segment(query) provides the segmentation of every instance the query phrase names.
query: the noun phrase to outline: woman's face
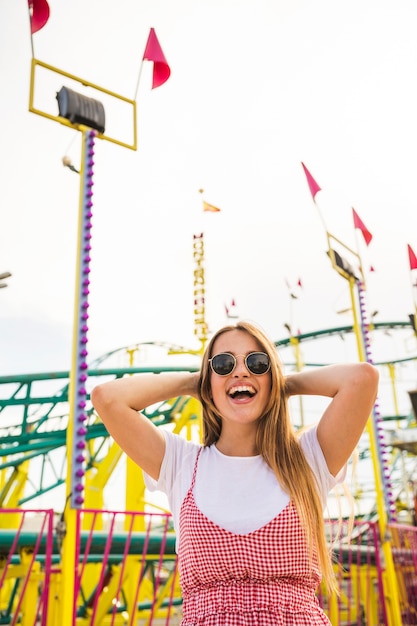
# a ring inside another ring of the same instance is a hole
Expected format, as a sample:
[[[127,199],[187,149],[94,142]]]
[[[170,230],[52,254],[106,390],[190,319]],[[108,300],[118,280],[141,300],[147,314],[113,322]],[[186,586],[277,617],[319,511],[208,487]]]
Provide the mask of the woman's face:
[[[242,330],[232,330],[221,335],[215,340],[212,350],[212,357],[223,352],[232,353],[237,359],[237,363],[234,369],[229,375],[221,376],[217,374],[210,368],[212,399],[223,421],[223,430],[225,422],[245,424],[256,423],[259,417],[263,415],[270,396],[271,386],[271,374],[269,370],[266,374],[258,375],[252,374],[247,368],[244,360],[248,353],[262,351],[261,347],[251,335]]]

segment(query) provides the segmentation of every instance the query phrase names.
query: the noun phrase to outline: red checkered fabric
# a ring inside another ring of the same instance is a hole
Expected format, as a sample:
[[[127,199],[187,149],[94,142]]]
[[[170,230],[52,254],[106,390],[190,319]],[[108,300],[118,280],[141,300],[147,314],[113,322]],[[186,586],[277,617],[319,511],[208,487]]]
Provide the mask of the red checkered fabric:
[[[200,449],[195,463],[191,486],[181,506],[180,517],[179,567],[183,602],[183,626],[297,626],[330,625],[329,620],[319,605],[315,592],[321,579],[316,557],[311,566],[305,538],[295,506],[291,501],[277,516],[264,526],[250,533],[243,535],[236,534],[220,527],[205,516],[196,505],[193,494]]]

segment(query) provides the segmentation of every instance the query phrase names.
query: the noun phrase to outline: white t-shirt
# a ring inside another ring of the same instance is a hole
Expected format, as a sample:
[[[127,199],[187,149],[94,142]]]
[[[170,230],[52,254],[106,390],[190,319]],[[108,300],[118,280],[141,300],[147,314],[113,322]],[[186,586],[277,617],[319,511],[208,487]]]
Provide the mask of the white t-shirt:
[[[199,458],[194,493],[196,504],[203,514],[219,526],[237,534],[247,534],[263,526],[274,518],[289,503],[289,496],[280,486],[273,472],[260,455],[247,457],[224,456],[214,445],[203,448]],[[158,481],[144,473],[146,487],[151,491],[161,491],[166,494],[173,517],[174,528],[179,536],[179,516],[181,505],[190,487],[197,453],[201,446],[165,430],[166,449]],[[346,473],[345,466],[335,478],[330,473],[316,435],[315,427],[304,432],[300,437],[300,442],[307,460],[317,479],[324,509],[329,491],[338,483],[344,480]]]

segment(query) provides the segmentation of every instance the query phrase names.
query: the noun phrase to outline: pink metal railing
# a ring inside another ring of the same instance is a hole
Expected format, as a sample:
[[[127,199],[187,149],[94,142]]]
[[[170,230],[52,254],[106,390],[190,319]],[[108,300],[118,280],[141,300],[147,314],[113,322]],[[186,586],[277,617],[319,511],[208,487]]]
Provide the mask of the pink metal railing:
[[[175,539],[169,514],[92,510],[79,510],[77,514],[77,569],[74,575],[76,611],[72,622],[78,626],[116,626],[122,622],[128,626],[177,625],[181,616],[181,598],[178,581]],[[55,605],[60,602],[60,546],[53,529],[53,512],[49,510],[2,509],[1,515],[0,543],[0,623],[14,625],[21,623],[30,626],[55,626],[52,610],[48,619],[48,598],[54,598]],[[332,543],[340,596],[329,596],[324,588],[319,589],[318,599],[334,626],[378,626],[391,623],[387,584],[377,522],[355,521],[352,528],[344,521],[327,523],[328,540]],[[415,626],[417,622],[417,527],[393,524],[388,527],[398,585],[402,626]]]
[[[0,513],[1,517],[0,544],[0,607],[1,623],[7,623],[13,626],[20,622],[21,615],[25,613],[26,619],[25,624],[46,626],[47,621],[49,586],[52,563],[53,539],[53,510],[37,510],[3,509]],[[35,519],[37,526],[36,530],[34,526]]]
[[[404,625],[413,626],[417,625],[417,527],[398,524],[391,524],[389,528],[391,535],[391,542],[394,562],[399,591],[399,597],[402,620]]]
[[[332,547],[339,592],[339,596],[329,596],[322,587],[318,594],[320,603],[334,626],[342,625],[346,626],[361,625],[377,626],[388,623],[387,612],[384,594],[383,577],[383,569],[380,556],[378,527],[375,523],[363,521],[357,521],[352,524],[344,520],[340,522],[334,521],[328,522],[326,526],[329,542]]]
[[[175,552],[175,535],[170,527],[171,515],[161,513],[125,512],[83,510],[78,513],[78,535],[80,539],[78,548],[80,567],[75,579],[75,589],[77,600],[77,615],[88,619],[88,624],[95,625],[101,623],[101,616],[105,613],[107,617],[106,624],[114,625],[118,614],[123,611],[128,617],[128,626],[136,625],[139,618],[143,618],[146,624],[152,625],[156,619],[168,625],[176,604],[181,604],[177,576],[177,560]],[[89,529],[85,531],[80,530],[83,517],[87,514]],[[99,568],[92,564],[98,551],[101,555]],[[106,531],[100,531],[104,517]],[[123,525],[123,531],[116,531],[119,525]],[[90,589],[90,594],[85,593],[85,589]]]

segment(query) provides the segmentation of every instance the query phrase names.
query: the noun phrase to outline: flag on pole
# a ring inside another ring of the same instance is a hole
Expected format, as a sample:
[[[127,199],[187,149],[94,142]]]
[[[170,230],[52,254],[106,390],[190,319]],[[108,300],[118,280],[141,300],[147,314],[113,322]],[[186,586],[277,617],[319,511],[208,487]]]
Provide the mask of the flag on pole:
[[[369,245],[373,237],[369,230],[366,227],[354,209],[352,207],[353,217],[354,227],[362,232],[365,242],[367,246]]]
[[[43,28],[47,22],[49,18],[50,14],[50,9],[47,0],[28,0],[29,13],[30,19],[31,31],[31,35]]]
[[[289,292],[290,297],[293,299],[298,299],[298,295],[296,295],[289,282],[287,278],[284,279],[284,280]],[[303,288],[302,287],[302,283],[300,277],[297,282],[297,287]]]
[[[171,71],[158,40],[154,28],[151,28],[149,34],[143,58],[143,60],[148,60],[154,62],[153,71],[152,89],[159,87],[167,81],[170,76]]]
[[[237,309],[236,304],[234,299],[232,299],[229,307],[226,303],[224,306],[225,306],[226,315],[228,319],[234,319],[238,318]]]
[[[407,244],[408,250],[409,261],[410,269],[411,270],[417,269],[417,258],[413,250],[409,244]]]
[[[322,189],[320,187],[314,179],[309,171],[302,161],[301,163],[306,176],[308,185],[314,202],[315,199],[315,195]]]
[[[220,212],[221,210],[221,209],[213,205],[208,203],[205,201],[203,201],[203,211],[206,212]]]

